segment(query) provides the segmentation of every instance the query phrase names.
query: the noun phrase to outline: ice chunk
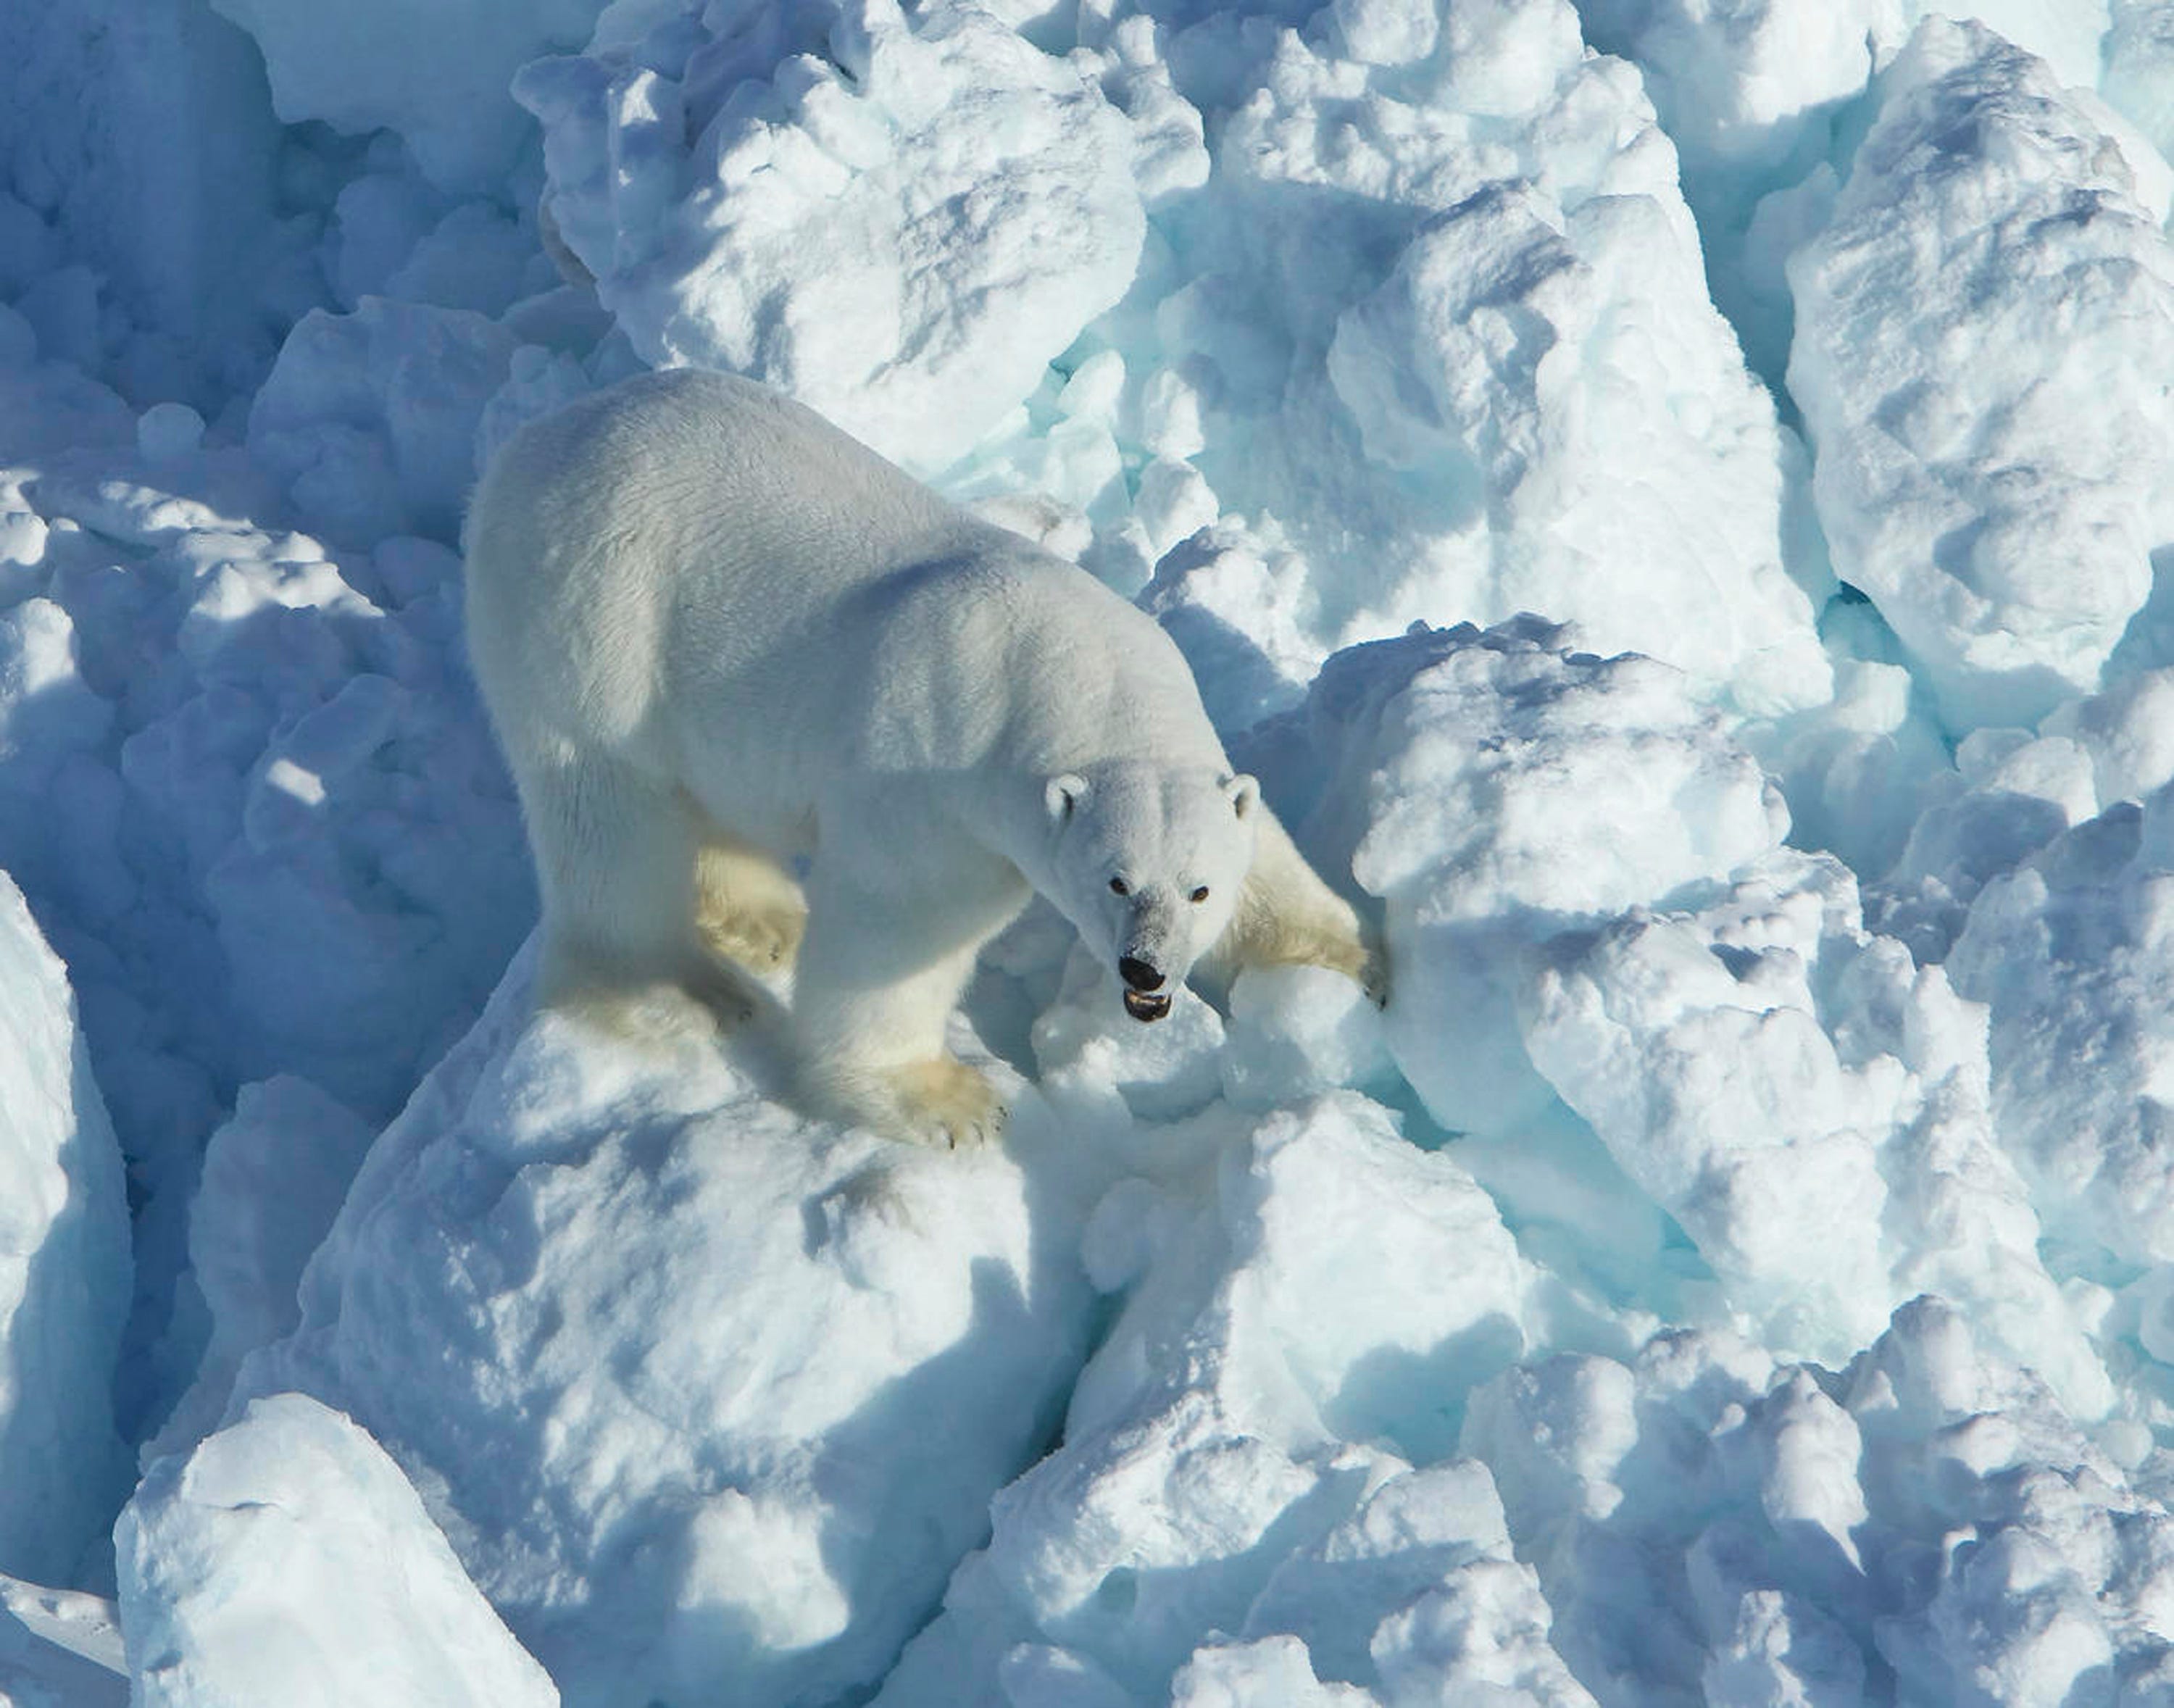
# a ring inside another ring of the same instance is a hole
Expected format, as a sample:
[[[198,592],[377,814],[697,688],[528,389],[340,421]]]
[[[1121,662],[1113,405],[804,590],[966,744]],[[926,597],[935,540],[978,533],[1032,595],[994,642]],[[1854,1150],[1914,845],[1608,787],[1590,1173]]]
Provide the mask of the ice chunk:
[[[1533,946],[1560,932],[1719,880],[1779,840],[1787,822],[1777,792],[1679,672],[1630,654],[1606,661],[1575,650],[1572,632],[1528,617],[1481,633],[1467,624],[1352,649],[1333,660],[1313,688],[1306,725],[1321,771],[1340,781],[1313,812],[1310,834],[1326,871],[1348,867],[1364,889],[1382,899],[1396,990],[1386,1018],[1387,1041],[1398,1066],[1437,1121],[1450,1130],[1501,1133],[1544,1109],[1552,1095],[1532,1069],[1516,1034],[1513,997]]]
[[[2108,806],[2124,800],[2140,801],[2174,779],[2174,668],[2142,673],[2117,684],[2103,694],[2065,703],[2045,721],[2042,729],[2048,737],[2065,737],[2080,744],[2089,757],[2097,803]],[[2072,823],[2090,814],[2070,814]]]
[[[1372,461],[1445,495],[1470,491],[1479,532],[1495,559],[1486,582],[1431,587],[1434,610],[1497,619],[1522,606],[1575,619],[1601,646],[1644,651],[1705,678],[1733,681],[1747,704],[1762,709],[1809,705],[1826,697],[1828,671],[1810,633],[1809,600],[1783,571],[1778,549],[1782,455],[1766,403],[1754,389],[1730,337],[1706,302],[1696,253],[1653,197],[1598,197],[1567,211],[1521,186],[1484,190],[1418,230],[1384,284],[1343,313],[1328,354],[1328,375]],[[1690,633],[1663,615],[1678,599],[1655,592],[1663,578],[1682,576],[1687,597],[1724,601],[1733,618]],[[1416,589],[1406,588],[1395,608],[1417,613]],[[1639,447],[1635,469],[1620,466],[1624,445]],[[1695,486],[1709,494],[1706,505],[1685,501]]]
[[[2014,871],[1991,880],[1977,899],[1946,964],[1958,991],[1991,1007],[1994,1104],[2001,1137],[2030,1181],[2050,1233],[2141,1263],[2174,1259],[2174,1166],[2166,1137],[2174,1128],[2174,1093],[2166,1070],[2174,1038],[2163,993],[2173,975],[2174,867],[2174,794],[2163,786],[2141,804],[2125,801],[2056,838]]]
[[[2174,1527],[2161,1505],[2132,1490],[2119,1469],[2078,1431],[2031,1376],[1980,1351],[1966,1318],[1930,1300],[1900,1311],[1890,1331],[1852,1366],[1843,1399],[1865,1439],[1863,1481],[1872,1504],[1872,1565],[1905,1554],[1912,1540],[1962,1537],[1962,1545],[1936,1548],[1937,1570],[1879,1624],[1878,1649],[1911,1691],[1931,1700],[2051,1700],[2096,1689],[2097,1679],[2142,1669],[2156,1659],[2161,1643],[2135,1621],[2162,1591],[2166,1560],[2174,1550]]]
[[[1248,1630],[1288,1630],[1305,1638],[1317,1667],[1332,1678],[1376,1678],[1379,1700],[1396,1708],[1452,1703],[1491,1687],[1548,1708],[1586,1708],[1591,1700],[1549,1641],[1549,1612],[1530,1567],[1517,1563],[1493,1480],[1478,1460],[1458,1458],[1390,1478],[1328,1534],[1280,1565],[1249,1614]]]
[[[2099,687],[2101,668],[2152,588],[2152,553],[2174,538],[2174,482],[2166,478],[2174,421],[2155,375],[2174,365],[2174,253],[2135,195],[2135,179],[2112,137],[2041,62],[1977,26],[1927,19],[1883,81],[1879,116],[1857,155],[1829,226],[1788,262],[1798,318],[1788,380],[1817,449],[1814,489],[1837,574],[1872,597],[1925,673],[1952,728],[2033,722],[2063,697]]]
[[[151,1468],[116,1527],[122,1613],[136,1702],[148,1708],[207,1708],[230,1703],[307,1700],[328,1705],[397,1702],[419,1708],[556,1708],[560,1694],[481,1597],[397,1467],[357,1424],[305,1396],[289,1393],[260,1399],[185,1459],[166,1458]]]
[[[127,1708],[128,1689],[125,1651],[112,1600],[81,1592],[56,1591],[0,1575],[0,1694],[26,1708],[65,1704],[67,1708]]]
[[[260,62],[245,35],[197,0],[85,0],[11,13],[0,30],[0,155],[9,162],[9,187],[51,224],[26,228],[19,205],[0,230],[9,295],[59,278],[47,257],[58,247],[98,277],[110,311],[75,357],[99,373],[110,353],[122,387],[143,400],[185,395],[209,407],[260,378],[274,346],[263,313],[297,233],[281,230],[276,220],[276,176],[282,141]]]
[[[411,1473],[477,1583],[575,1703],[695,1698],[729,1676],[752,1701],[825,1699],[875,1683],[986,1524],[988,1497],[1039,1449],[1084,1348],[1091,1302],[1076,1262],[1079,1211],[1048,1163],[1049,1122],[1029,1095],[1014,1100],[1014,1153],[943,1154],[811,1125],[765,1099],[746,1068],[693,1042],[648,1057],[554,1018],[529,1021],[525,959],[476,1031],[441,1065],[374,1149],[303,1286],[303,1321],[293,1338],[246,1362],[237,1395],[300,1386],[352,1412]]]
[[[1915,0],[1579,0],[1588,38],[1597,48],[1636,61],[1660,120],[1680,155],[1685,197],[1697,215],[1714,299],[1735,327],[1753,368],[1777,384],[1787,359],[1791,332],[1788,297],[1770,252],[1777,229],[1800,219],[1804,184],[1830,177],[1825,163],[1847,153],[1849,115],[1878,66],[1894,57],[1917,13]]]
[[[151,462],[169,462],[196,451],[201,443],[205,427],[202,416],[187,404],[169,402],[154,405],[143,413],[138,424],[138,445],[144,457]]]
[[[1145,230],[1128,123],[1091,82],[976,8],[937,8],[910,18],[890,0],[846,0],[778,14],[747,32],[729,12],[704,27],[675,16],[642,42],[529,66],[514,87],[544,124],[548,207],[564,239],[644,359],[749,372],[789,392],[883,452],[925,474],[949,466],[1033,391],[1047,365],[1129,285]]]
[[[441,188],[460,192],[500,188],[529,128],[507,90],[516,68],[540,54],[576,47],[586,41],[606,0],[376,0],[366,6],[326,8],[308,0],[214,0],[215,9],[250,32],[262,51],[279,117],[289,125],[319,119],[354,135],[390,127],[406,141],[425,174]]]
[[[349,316],[312,312],[290,334],[249,413],[249,444],[254,456],[285,481],[303,512],[336,538],[365,543],[393,532],[420,532],[451,542],[477,468],[476,439],[484,407],[507,380],[515,340],[505,329],[470,310],[441,309],[373,297]]]
[[[1260,34],[1219,58],[1172,51],[1181,89],[1209,112],[1221,199],[1168,218],[1182,267],[1145,275],[1160,363],[1143,365],[1141,400],[1185,397],[1203,448],[1188,452],[1225,513],[1274,518],[1309,565],[1302,614],[1319,656],[1420,620],[1495,622],[1527,608],[1579,621],[1600,648],[1646,651],[1771,708],[1816,703],[1829,691],[1806,589],[1825,590],[1815,566],[1785,573],[1781,526],[1785,451],[1771,408],[1705,294],[1696,233],[1676,184],[1675,159],[1628,66],[1587,54],[1569,4],[1468,0],[1442,10],[1350,4],[1304,33]],[[1694,601],[1717,619],[1686,626],[1666,616]]]
[[[2088,1440],[2035,1376],[1979,1347],[1962,1315],[1922,1299],[1901,1307],[1879,1339],[1842,1374],[1782,1365],[1732,1336],[1663,1332],[1628,1362],[1563,1354],[1509,1370],[1473,1395],[1463,1446],[1491,1467],[1510,1524],[1556,1614],[1555,1640],[1563,1657],[1602,1700],[1836,1702],[1861,1700],[1868,1682],[1891,1667],[1911,1700],[2058,1701],[2079,1681],[2150,1667],[2161,1646],[2150,1625],[2171,1541],[2168,1517]]]
[[[46,943],[19,889],[0,873],[0,1457],[9,1468],[0,1480],[0,1569],[53,1585],[80,1581],[127,1487],[127,1464],[114,1430],[111,1395],[130,1291],[130,1246],[120,1155],[78,1029],[66,970]]]
[[[1926,808],[1958,786],[1949,742],[1906,665],[1847,656],[1836,662],[1835,698],[1826,705],[1744,733],[1744,739],[1777,777],[1789,805],[1793,838],[1802,846],[1833,851],[1869,884],[1893,869]]]
[[[1295,1708],[1365,1708],[1375,1700],[1365,1691],[1346,1685],[1323,1684],[1314,1674],[1302,1643],[1290,1636],[1274,1636],[1240,1644],[1218,1644],[1201,1649],[1171,1679],[1170,1708],[1239,1708],[1247,1703],[1272,1701]]]
[[[1263,1108],[1301,1101],[1338,1086],[1383,1085],[1392,1073],[1380,1011],[1351,979],[1320,967],[1251,968],[1240,976],[1230,995],[1231,1012],[1220,1069],[1225,1095],[1238,1107]]]
[[[1832,147],[1836,110],[1862,93],[1874,70],[1897,51],[1919,8],[1913,0],[1582,0],[1579,8],[1591,41],[1603,51],[1623,53],[1640,63],[1658,113],[1679,151],[1692,205],[1718,225],[1744,216],[1749,197],[1796,180]]]
[[[1782,851],[1739,875],[1726,900],[1695,914],[1630,916],[1589,936],[1559,938],[1521,1011],[1531,1057],[1569,1104],[1593,1124],[1625,1170],[1680,1223],[1768,1346],[1839,1362],[1871,1338],[1899,1304],[1930,1289],[1971,1308],[1988,1343],[2042,1370],[2079,1416],[2101,1416],[2114,1399],[2107,1376],[2037,1253],[2040,1225],[2022,1183],[1994,1143],[1983,1013],[1956,999],[1939,969],[1917,970],[1899,943],[1863,932],[1851,877],[1832,859]]]
[[[186,1451],[216,1425],[243,1355],[289,1332],[299,1321],[298,1289],[305,1265],[328,1230],[374,1134],[373,1129],[306,1079],[286,1075],[243,1087],[233,1116],[212,1135],[206,1150],[200,1183],[190,1209],[188,1241],[192,1273],[211,1315],[211,1330],[190,1392],[146,1451],[148,1457]]]
[[[1441,1460],[1454,1442],[1463,1395],[1519,1353],[1530,1276],[1488,1197],[1453,1159],[1409,1147],[1380,1106],[1347,1091],[1262,1117],[1202,1116],[1184,1137],[1208,1145],[1209,1181],[1173,1165],[1165,1182],[1121,1181],[1087,1228],[1088,1267],[1103,1284],[1130,1286],[1122,1313],[1075,1387],[1061,1446],[997,1497],[993,1538],[953,1579],[944,1616],[916,1640],[879,1700],[887,1706],[998,1703],[1006,1657],[1022,1644],[1062,1649],[1139,1701],[1237,1676],[1375,1684],[1432,1649],[1451,1678],[1487,1679],[1490,1651],[1519,1646],[1536,1667],[1547,1619],[1536,1592],[1490,1600],[1474,1581],[1497,1570],[1518,1574],[1485,1474],[1470,1465],[1414,1472],[1409,1459]],[[1218,1631],[1256,1640],[1246,1652],[1199,1651]],[[1461,1637],[1437,1603],[1460,1599],[1476,1616]],[[1259,1641],[1289,1633],[1310,1647]]]

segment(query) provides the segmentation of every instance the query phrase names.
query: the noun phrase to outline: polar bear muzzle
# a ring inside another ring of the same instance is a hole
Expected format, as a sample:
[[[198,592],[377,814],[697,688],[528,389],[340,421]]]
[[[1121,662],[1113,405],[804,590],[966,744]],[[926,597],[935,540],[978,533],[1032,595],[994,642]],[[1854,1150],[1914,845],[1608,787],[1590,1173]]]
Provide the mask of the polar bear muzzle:
[[[1171,997],[1162,990],[1165,976],[1150,964],[1133,955],[1122,957],[1117,966],[1125,986],[1122,995],[1126,1011],[1137,1020],[1150,1022],[1166,1017],[1171,1008]]]

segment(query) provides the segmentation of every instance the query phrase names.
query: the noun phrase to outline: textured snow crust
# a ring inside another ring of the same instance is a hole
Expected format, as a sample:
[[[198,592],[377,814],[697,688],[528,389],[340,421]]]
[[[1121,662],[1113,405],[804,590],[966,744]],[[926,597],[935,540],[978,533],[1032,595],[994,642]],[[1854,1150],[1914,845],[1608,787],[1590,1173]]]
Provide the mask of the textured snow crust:
[[[2144,1705],[2173,1696],[2174,944],[2174,10],[2160,0],[1990,0],[1962,22],[1911,0],[1006,0],[554,1],[84,0],[0,14],[0,1698],[41,1702],[905,1705]],[[954,1033],[1012,1101],[1005,1144],[965,1156],[902,1149],[798,1116],[764,1031],[639,1051],[533,1011],[522,942],[535,907],[516,811],[465,674],[457,558],[462,507],[481,462],[521,421],[645,366],[727,365],[791,390],[942,488],[1138,597],[1177,640],[1236,759],[1388,945],[1388,1006],[1320,969],[1257,970],[1142,1028],[1042,908],[991,947]]]

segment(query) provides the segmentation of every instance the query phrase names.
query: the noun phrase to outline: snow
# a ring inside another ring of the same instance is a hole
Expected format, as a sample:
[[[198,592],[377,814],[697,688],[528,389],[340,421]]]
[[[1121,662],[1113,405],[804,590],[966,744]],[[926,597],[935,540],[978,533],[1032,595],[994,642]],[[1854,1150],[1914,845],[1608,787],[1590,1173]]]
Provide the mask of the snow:
[[[527,138],[508,84],[519,66],[540,54],[584,41],[605,6],[601,0],[462,0],[451,7],[431,0],[400,0],[357,7],[325,8],[307,0],[218,0],[212,9],[246,30],[260,50],[276,115],[289,125],[314,119],[353,136],[387,130],[399,137],[429,182],[447,191],[495,186],[515,165]]]
[[[531,64],[514,87],[544,126],[547,206],[569,250],[596,279],[598,295],[645,361],[746,371],[792,392],[887,455],[926,473],[955,462],[1014,406],[1089,321],[1125,294],[1144,233],[1128,126],[1093,83],[982,11],[961,7],[916,29],[893,0],[788,8],[760,22],[724,12],[722,28],[673,16],[626,46]],[[811,241],[824,245],[826,266],[804,266]],[[829,63],[806,51],[820,41],[836,57]]]
[[[187,1457],[163,1458],[146,1476],[115,1528],[121,1575],[120,1608],[135,1702],[170,1708],[281,1699],[343,1705],[396,1700],[431,1708],[555,1708],[560,1696],[540,1667],[517,1646],[467,1577],[398,1467],[354,1422],[297,1393],[258,1401]]]
[[[2092,104],[2067,97],[2049,67],[1982,28],[1928,19],[1882,79],[1878,114],[1824,230],[1788,262],[1798,326],[1788,380],[1820,453],[1814,489],[1838,575],[1868,593],[1923,666],[1950,729],[2031,723],[2074,692],[2095,689],[2127,626],[2152,592],[2151,555],[2174,535],[2164,473],[2168,429],[2163,372],[2174,335],[2174,275],[2157,215],[2139,202],[2137,176]]]
[[[2090,1240],[2139,1263],[2162,1262],[2174,1233],[2174,1190],[2159,1136],[2170,1115],[2165,1078],[2169,889],[2161,853],[2172,797],[2161,788],[2141,803],[2126,800],[2065,831],[1981,891],[1949,959],[1959,989],[1987,1004],[1999,1049],[1994,1091],[2005,1141],[2034,1180],[2054,1232],[2082,1222]],[[2081,1084],[2065,1068],[2078,1058],[2094,1065]]]
[[[996,1498],[990,1543],[953,1577],[943,1616],[916,1639],[877,1700],[887,1705],[1065,1700],[1056,1682],[1084,1677],[1126,1702],[1177,1694],[1305,1687],[1320,1667],[1362,1684],[1416,1661],[1436,1598],[1460,1595],[1481,1566],[1515,1567],[1484,1473],[1463,1463],[1416,1469],[1452,1450],[1464,1394],[1522,1352],[1532,1278],[1488,1197],[1456,1162],[1410,1148],[1380,1106],[1346,1092],[1256,1118],[1206,1116],[1165,1133],[1155,1178],[1124,1179],[1103,1197],[1085,1229],[1084,1262],[1098,1288],[1126,1293],[1126,1305],[1073,1386],[1062,1445]],[[1238,1657],[1221,1652],[1219,1634],[1310,1638]],[[1447,1675],[1485,1679],[1489,1662],[1447,1641]],[[1527,1584],[1525,1615],[1544,1630],[1545,1614]]]
[[[303,1281],[295,1333],[244,1364],[236,1395],[304,1390],[349,1413],[440,1499],[439,1518],[491,1602],[575,1700],[687,1700],[727,1675],[769,1700],[823,1700],[876,1682],[976,1533],[990,1496],[1035,1457],[1085,1349],[1091,1295],[1076,1264],[1082,1209],[1060,1170],[994,1152],[963,1159],[812,1127],[761,1095],[776,1068],[688,1050],[646,1061],[565,1022],[529,1019],[527,987],[518,975],[380,1139]],[[1052,1148],[1025,1108],[1015,1121],[1014,1154]]]
[[[126,1478],[120,1440],[115,1433],[109,1387],[128,1295],[130,1263],[120,1154],[84,1046],[64,968],[43,940],[19,889],[0,880],[0,1165],[10,1187],[0,1207],[0,1447],[9,1471],[0,1484],[0,1565],[9,1573],[55,1582],[80,1571],[107,1519],[106,1506]]]
[[[1985,0],[1966,19],[1915,0],[89,0],[0,9],[0,1700],[24,1703],[348,1701],[1209,1708],[1209,1705],[2147,1704],[2174,1694],[2174,12],[2161,0]],[[729,365],[793,392],[976,510],[1079,562],[1165,623],[1237,760],[1388,945],[1387,1007],[1322,969],[1252,970],[1138,1026],[1045,906],[992,945],[953,1032],[1011,1100],[1005,1143],[968,1156],[901,1148],[798,1115],[762,1032],[636,1048],[532,1009],[533,889],[516,809],[463,664],[460,516],[481,462],[519,423],[642,367]]]
[[[0,1677],[13,1701],[34,1708],[65,1704],[67,1708],[122,1708],[129,1697],[127,1670],[116,1604],[110,1599],[79,1592],[48,1589],[0,1576]]]

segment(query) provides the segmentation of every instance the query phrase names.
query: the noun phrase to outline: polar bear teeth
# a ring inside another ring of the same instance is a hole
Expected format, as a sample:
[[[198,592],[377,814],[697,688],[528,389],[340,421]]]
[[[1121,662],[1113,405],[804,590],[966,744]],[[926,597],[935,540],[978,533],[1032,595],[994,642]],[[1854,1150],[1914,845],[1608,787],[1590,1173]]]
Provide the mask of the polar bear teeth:
[[[1151,1022],[1165,1017],[1171,1009],[1171,997],[1165,994],[1151,994],[1128,990],[1122,992],[1125,1008],[1133,1019],[1144,1022]]]

